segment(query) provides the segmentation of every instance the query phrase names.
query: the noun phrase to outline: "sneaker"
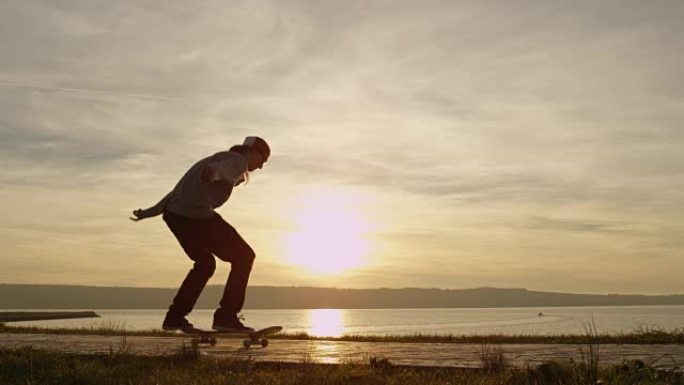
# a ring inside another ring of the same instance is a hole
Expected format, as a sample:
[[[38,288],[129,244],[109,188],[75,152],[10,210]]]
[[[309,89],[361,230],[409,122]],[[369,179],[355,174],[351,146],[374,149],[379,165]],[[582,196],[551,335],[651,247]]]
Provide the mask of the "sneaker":
[[[163,322],[162,327],[163,330],[192,330],[194,327],[185,317],[171,316],[167,314]]]
[[[255,331],[253,328],[245,326],[236,315],[231,316],[223,318],[215,318],[212,328],[215,330],[223,332],[251,333]]]

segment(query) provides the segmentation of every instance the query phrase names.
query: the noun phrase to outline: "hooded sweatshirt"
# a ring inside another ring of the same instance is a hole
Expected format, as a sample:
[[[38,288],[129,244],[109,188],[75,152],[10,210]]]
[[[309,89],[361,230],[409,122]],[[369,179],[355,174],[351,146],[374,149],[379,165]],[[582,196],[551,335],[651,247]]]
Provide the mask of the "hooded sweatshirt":
[[[159,215],[165,210],[187,217],[197,219],[205,219],[215,215],[214,209],[219,207],[227,201],[231,194],[234,186],[243,181],[248,170],[248,162],[245,156],[237,152],[223,151],[200,160],[191,167],[182,177],[171,192],[151,208],[151,216]],[[203,169],[209,164],[218,171],[221,176],[220,180],[212,182],[204,182],[201,177]]]

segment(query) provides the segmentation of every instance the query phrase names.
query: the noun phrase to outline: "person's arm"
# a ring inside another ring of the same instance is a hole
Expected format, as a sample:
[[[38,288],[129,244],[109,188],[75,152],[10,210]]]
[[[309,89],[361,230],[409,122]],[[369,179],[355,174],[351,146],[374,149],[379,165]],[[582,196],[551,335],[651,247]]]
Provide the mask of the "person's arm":
[[[243,174],[247,171],[246,168],[235,162],[230,160],[223,160],[206,164],[201,171],[201,180],[206,183],[211,183],[219,181],[227,181],[234,185],[243,179]]]
[[[133,211],[134,217],[129,218],[134,221],[138,221],[147,218],[153,217],[159,215],[163,213],[164,208],[171,197],[173,192],[174,191],[170,192],[155,205],[149,208],[145,209],[138,209]]]
[[[201,174],[201,180],[206,183],[210,183],[222,180],[223,178],[218,168],[213,165],[215,164],[206,164],[203,168]]]

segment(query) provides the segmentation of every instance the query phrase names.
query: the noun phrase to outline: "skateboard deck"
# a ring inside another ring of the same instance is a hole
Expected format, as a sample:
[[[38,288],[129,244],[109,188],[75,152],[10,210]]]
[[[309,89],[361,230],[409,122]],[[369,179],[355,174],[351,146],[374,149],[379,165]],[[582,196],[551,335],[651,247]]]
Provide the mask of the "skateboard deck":
[[[191,340],[193,347],[197,347],[202,344],[208,344],[215,347],[218,338],[223,337],[247,337],[243,341],[243,346],[248,349],[252,344],[260,344],[263,348],[267,347],[269,342],[267,336],[278,333],[283,329],[282,326],[273,326],[261,329],[252,332],[230,332],[211,330],[205,330],[196,328],[184,330],[181,331],[184,333],[195,337]]]

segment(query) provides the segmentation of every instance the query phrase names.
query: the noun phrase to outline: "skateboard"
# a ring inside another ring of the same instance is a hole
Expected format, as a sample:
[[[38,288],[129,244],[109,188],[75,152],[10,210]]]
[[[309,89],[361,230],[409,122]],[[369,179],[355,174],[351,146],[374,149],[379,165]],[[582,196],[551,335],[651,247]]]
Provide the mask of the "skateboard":
[[[194,328],[181,331],[184,333],[189,335],[196,336],[190,341],[195,349],[202,344],[208,344],[211,346],[216,346],[218,337],[248,337],[243,340],[243,345],[247,350],[254,344],[259,344],[264,348],[268,346],[269,342],[265,337],[279,332],[283,329],[282,326],[271,326],[248,333],[244,332],[230,332],[211,330],[206,330]]]

